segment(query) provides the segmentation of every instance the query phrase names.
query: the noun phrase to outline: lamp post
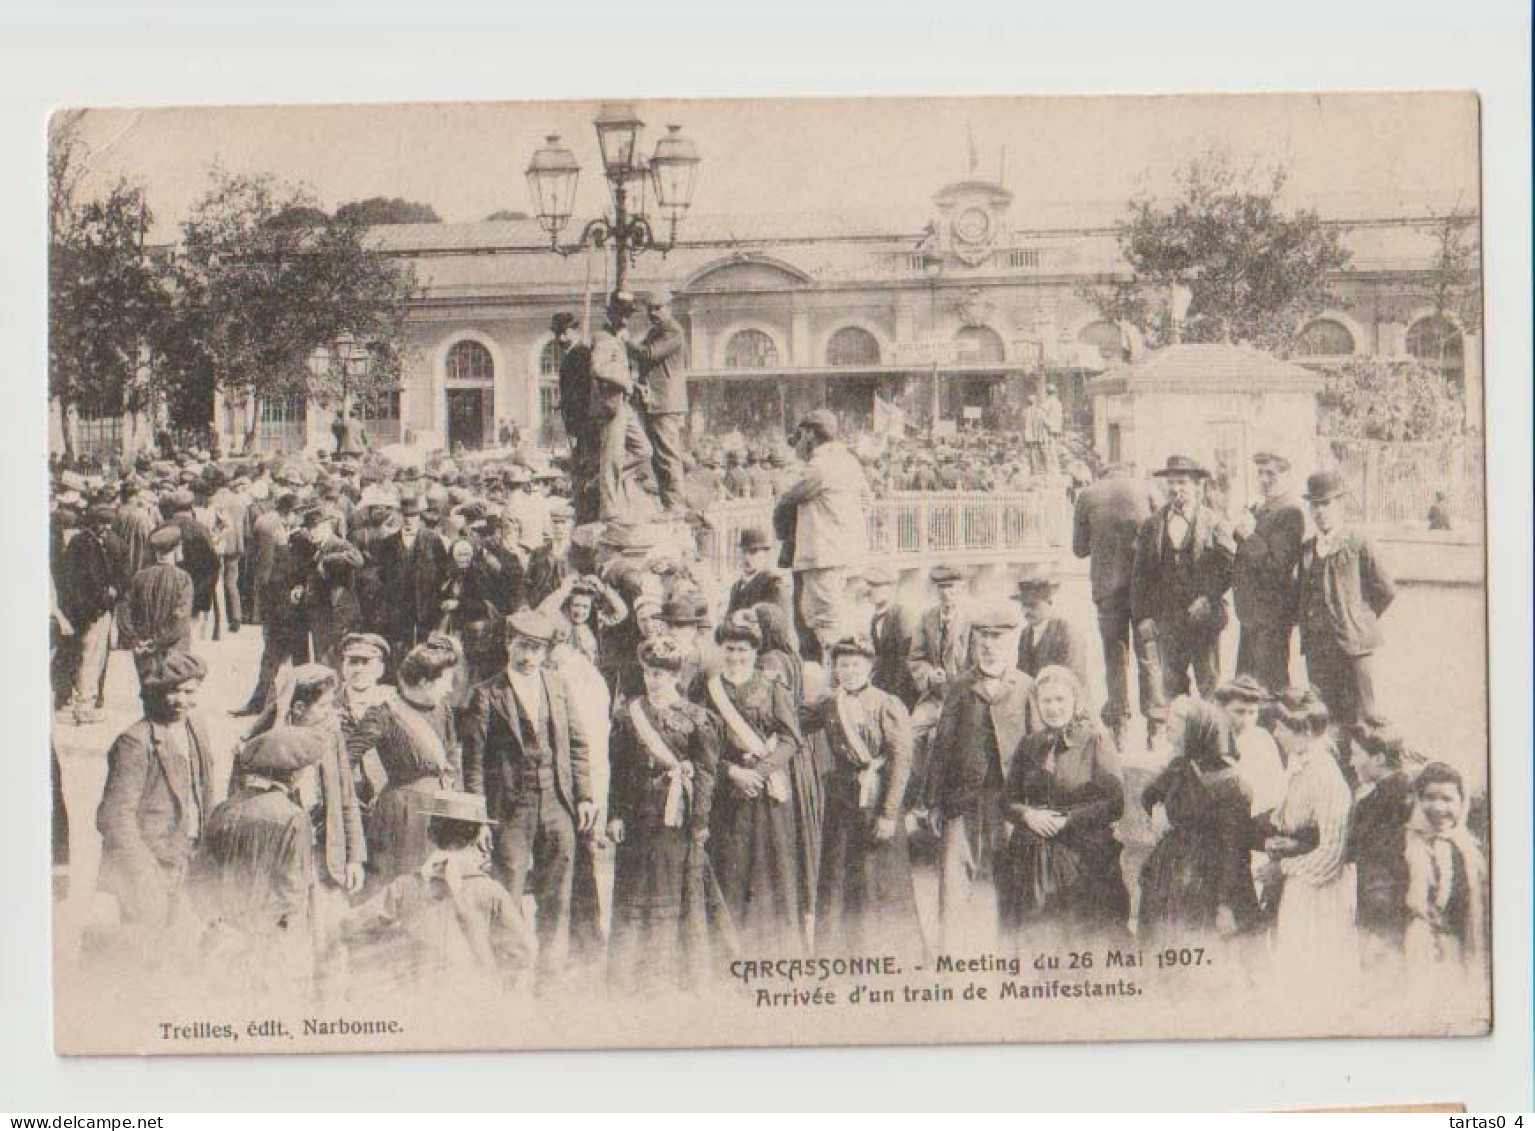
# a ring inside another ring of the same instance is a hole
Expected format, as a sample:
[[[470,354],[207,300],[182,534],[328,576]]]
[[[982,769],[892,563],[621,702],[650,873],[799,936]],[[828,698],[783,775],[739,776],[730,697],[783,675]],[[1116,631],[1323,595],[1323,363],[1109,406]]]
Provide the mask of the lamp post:
[[[932,386],[931,401],[930,434],[935,434],[941,417],[941,403],[939,365],[937,350],[937,311],[936,294],[938,282],[943,273],[944,263],[943,257],[936,250],[929,250],[923,255],[922,262],[923,272],[929,283],[930,303],[929,333],[933,341],[934,350],[931,376]]]
[[[643,250],[657,250],[664,254],[675,245],[677,226],[690,205],[701,160],[695,143],[682,134],[680,125],[669,125],[648,161],[639,151],[644,125],[631,102],[604,102],[594,120],[603,167],[611,191],[613,212],[587,222],[575,243],[561,244],[560,235],[570,222],[580,166],[572,152],[561,144],[559,134],[550,134],[529,161],[526,176],[540,226],[549,234],[551,249],[565,256],[589,247],[604,248],[611,244],[614,250],[613,290],[622,290],[631,265]],[[654,190],[657,206],[667,225],[666,239],[661,241],[643,207],[645,183]],[[630,195],[635,184],[641,188],[641,206],[635,210]]]

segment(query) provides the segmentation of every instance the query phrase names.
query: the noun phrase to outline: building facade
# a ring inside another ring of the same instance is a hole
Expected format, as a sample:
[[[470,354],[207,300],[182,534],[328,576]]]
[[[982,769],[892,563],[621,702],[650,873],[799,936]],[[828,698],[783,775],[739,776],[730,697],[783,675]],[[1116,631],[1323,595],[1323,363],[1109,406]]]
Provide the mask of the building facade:
[[[878,399],[916,426],[951,427],[968,420],[1005,424],[1045,382],[1057,385],[1070,426],[1092,433],[1091,378],[1142,355],[1145,346],[1134,328],[1103,320],[1087,292],[1128,276],[1112,227],[1124,207],[1019,208],[1005,186],[972,178],[945,186],[934,195],[927,227],[910,232],[865,216],[690,217],[674,250],[640,256],[628,284],[635,292],[666,286],[687,336],[693,433],[778,436],[805,411],[826,406],[853,429],[870,427]],[[421,294],[408,323],[410,347],[401,388],[363,407],[375,443],[402,442],[454,449],[494,445],[506,424],[546,442],[558,440],[557,353],[549,329],[551,315],[565,309],[598,323],[611,269],[605,252],[555,253],[534,221],[382,226],[370,235],[378,249],[413,268]],[[1480,337],[1434,313],[1428,297],[1438,220],[1434,215],[1359,215],[1334,218],[1354,256],[1351,270],[1337,281],[1338,305],[1307,324],[1295,360],[1305,364],[1363,355],[1419,357],[1464,391],[1469,421],[1481,425]],[[232,451],[253,412],[257,447],[271,451],[326,443],[335,407],[266,399],[257,405],[219,405],[216,414]]]

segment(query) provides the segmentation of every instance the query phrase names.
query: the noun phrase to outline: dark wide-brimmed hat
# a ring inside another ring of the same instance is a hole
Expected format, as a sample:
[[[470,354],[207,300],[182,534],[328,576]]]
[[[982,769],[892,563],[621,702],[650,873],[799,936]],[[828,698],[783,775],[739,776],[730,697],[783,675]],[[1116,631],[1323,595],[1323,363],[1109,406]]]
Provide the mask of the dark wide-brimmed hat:
[[[573,312],[562,311],[557,313],[551,318],[550,331],[553,335],[558,336],[571,327],[578,325],[579,320]]]
[[[1316,472],[1308,476],[1304,498],[1309,502],[1323,502],[1349,493],[1349,488],[1340,472],[1328,470]]]
[[[1052,595],[1060,588],[1060,582],[1049,568],[1041,564],[1033,563],[1024,566],[1022,571],[1016,582],[1016,596],[1019,600],[1028,601]]]
[[[1169,455],[1163,468],[1155,470],[1151,474],[1156,477],[1186,476],[1201,479],[1209,479],[1209,472],[1196,460],[1191,457],[1182,455]]]
[[[752,552],[757,550],[768,549],[772,547],[773,541],[766,531],[758,527],[748,527],[741,531],[739,541],[740,549],[744,552]]]
[[[670,625],[701,625],[709,622],[708,605],[702,594],[687,590],[681,590],[672,594],[662,605],[661,619]]]

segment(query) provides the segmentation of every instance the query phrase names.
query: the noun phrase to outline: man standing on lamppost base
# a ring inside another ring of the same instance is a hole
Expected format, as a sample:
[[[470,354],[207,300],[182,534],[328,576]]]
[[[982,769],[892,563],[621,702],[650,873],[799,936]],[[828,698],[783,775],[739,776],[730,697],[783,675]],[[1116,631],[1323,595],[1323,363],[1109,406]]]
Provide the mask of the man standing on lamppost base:
[[[627,321],[636,309],[633,297],[626,292],[616,290],[609,299],[606,326],[592,337],[591,356],[593,383],[592,415],[599,448],[594,501],[590,484],[578,484],[578,518],[582,524],[592,521],[635,520],[644,516],[654,505],[641,487],[654,450],[629,401],[635,389],[626,347],[628,334]]]
[[[684,510],[682,435],[688,412],[687,379],[683,354],[684,339],[682,329],[669,310],[671,295],[663,289],[650,292],[645,301],[650,327],[642,343],[625,342],[626,351],[638,374],[637,399],[643,409],[646,432],[653,448],[652,462],[662,508],[668,511]]]

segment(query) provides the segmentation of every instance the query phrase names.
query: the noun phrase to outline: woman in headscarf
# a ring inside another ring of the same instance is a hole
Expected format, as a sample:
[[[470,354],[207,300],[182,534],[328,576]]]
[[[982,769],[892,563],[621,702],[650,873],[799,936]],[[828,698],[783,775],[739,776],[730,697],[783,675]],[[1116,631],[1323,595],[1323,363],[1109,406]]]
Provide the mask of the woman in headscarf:
[[[1465,824],[1468,801],[1460,772],[1442,762],[1431,762],[1420,771],[1414,783],[1416,806],[1409,824],[1405,850],[1407,869],[1405,952],[1412,973],[1431,979],[1447,969],[1479,974],[1487,956],[1486,862]]]
[[[398,693],[368,710],[347,737],[348,752],[355,760],[374,750],[387,780],[371,809],[368,831],[370,869],[376,882],[386,884],[397,876],[420,868],[427,858],[426,815],[431,797],[437,790],[462,788],[459,748],[449,699],[458,658],[445,639],[434,638],[412,649],[399,666]]]
[[[1162,804],[1169,824],[1140,873],[1139,938],[1153,942],[1195,935],[1230,937],[1248,929],[1260,919],[1248,853],[1252,839],[1251,796],[1238,770],[1229,722],[1220,708],[1200,701],[1191,702],[1184,720],[1181,752],[1144,790],[1140,802],[1148,814]]]
[[[800,869],[799,878],[803,910],[813,934],[821,865],[823,827],[825,816],[823,777],[829,766],[824,743],[805,742],[791,762],[790,774],[799,846]],[[820,672],[820,665],[805,663],[800,656],[796,636],[789,618],[779,604],[763,601],[750,609],[760,628],[762,643],[758,658],[758,670],[779,680],[788,690],[796,711],[803,712],[807,699],[807,676]]]
[[[682,699],[677,686],[684,654],[670,638],[658,637],[642,643],[638,654],[646,690],[617,713],[613,739],[613,769],[608,835],[618,844],[609,968],[609,983],[628,992],[651,992],[694,989],[706,982],[711,966],[707,894],[715,885],[708,857],[711,812],[721,741],[719,720],[703,707]]]
[[[711,821],[710,854],[725,900],[744,947],[752,952],[794,956],[804,949],[800,887],[801,864],[791,786],[791,766],[802,746],[798,713],[786,687],[756,667],[762,637],[756,618],[743,610],[720,624],[715,633],[721,648],[721,671],[702,686],[698,700],[717,714],[723,723],[721,762]]]
[[[483,563],[479,549],[471,537],[459,536],[449,546],[447,571],[439,589],[441,618],[438,631],[455,642],[464,661],[454,669],[450,702],[455,709],[463,709],[475,683],[491,674],[498,641],[502,636],[502,612],[494,603],[496,585],[488,567]]]
[[[1124,810],[1124,790],[1118,755],[1109,733],[1087,712],[1076,676],[1063,666],[1050,665],[1040,671],[1034,688],[1042,729],[1026,736],[1016,748],[1006,782],[1004,808],[1015,829],[998,877],[1000,923],[1020,941],[1038,937],[1061,942],[1123,941],[1128,935],[1129,898],[1120,867],[1121,846],[1112,827]]]

